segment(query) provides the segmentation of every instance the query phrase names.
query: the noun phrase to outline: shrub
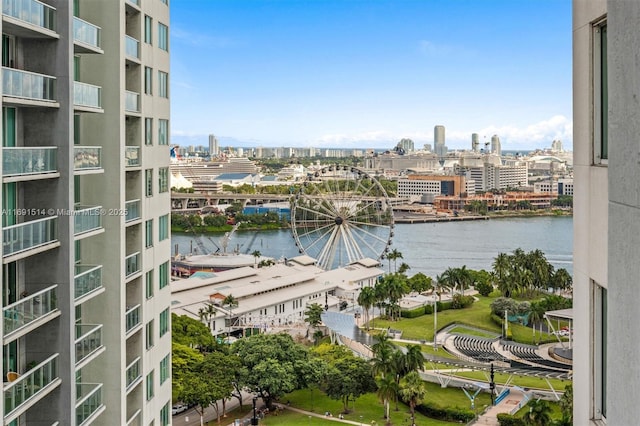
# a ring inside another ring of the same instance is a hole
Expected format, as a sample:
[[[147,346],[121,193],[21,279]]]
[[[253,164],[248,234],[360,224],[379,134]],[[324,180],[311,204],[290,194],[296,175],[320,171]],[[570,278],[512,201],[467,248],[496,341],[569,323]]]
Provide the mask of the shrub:
[[[449,422],[458,422],[467,423],[471,421],[475,418],[474,412],[468,409],[457,407],[442,407],[430,402],[425,402],[417,406],[415,410],[428,417]]]
[[[455,294],[452,299],[451,306],[452,309],[461,309],[466,308],[472,305],[475,299],[471,296],[464,296],[460,294]]]
[[[522,419],[509,414],[503,413],[499,413],[497,416],[498,421],[500,426],[525,426],[525,424],[523,420]]]
[[[420,307],[415,309],[407,310],[401,310],[400,314],[402,318],[414,318],[422,316],[426,313],[424,307]]]
[[[433,305],[426,305],[424,308],[424,313],[428,315],[433,314]]]
[[[480,295],[485,296],[485,297],[490,295],[490,294],[493,290],[493,286],[491,283],[487,282],[478,282],[475,284],[475,288],[479,293]]]

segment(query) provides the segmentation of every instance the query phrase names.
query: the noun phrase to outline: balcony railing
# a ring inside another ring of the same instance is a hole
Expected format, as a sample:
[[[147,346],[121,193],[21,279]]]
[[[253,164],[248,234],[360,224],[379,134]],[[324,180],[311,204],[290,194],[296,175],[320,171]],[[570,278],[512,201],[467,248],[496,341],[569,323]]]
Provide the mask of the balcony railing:
[[[35,0],[11,0],[11,1],[2,1],[2,13],[6,15],[49,30],[55,31],[55,16],[56,10],[50,6]]]
[[[78,106],[96,108],[102,108],[101,103],[101,87],[99,86],[89,84],[76,81],[74,81],[74,105]]]
[[[141,359],[142,358],[138,357],[126,367],[126,387],[127,389],[141,377],[140,364]]]
[[[139,46],[139,41],[136,39],[130,36],[126,35],[125,38],[125,54],[130,57],[138,59],[140,59]]]
[[[74,234],[77,235],[101,228],[102,208],[101,206],[76,206],[74,212]]]
[[[138,199],[136,200],[131,200],[126,202],[125,205],[126,212],[125,221],[127,222],[139,219],[141,218],[140,209],[140,200]]]
[[[140,304],[139,304],[127,310],[125,314],[126,324],[126,333],[127,333],[140,324]]]
[[[101,28],[93,24],[74,16],[73,21],[73,33],[74,41],[80,42],[91,46],[99,49],[101,41]]]
[[[102,168],[101,157],[102,147],[96,146],[74,146],[74,170],[83,170],[100,169]]]
[[[125,167],[138,167],[141,165],[140,158],[140,147],[134,146],[125,146]]]
[[[140,112],[139,96],[140,97],[139,93],[130,91],[125,91],[125,111],[132,112]]]
[[[4,334],[6,335],[22,328],[52,312],[57,309],[57,289],[58,285],[53,285],[36,293],[26,296],[26,297],[3,308],[4,326]]]
[[[12,176],[44,174],[57,172],[57,147],[43,147],[39,148],[31,147],[5,147],[3,150],[3,165],[2,176]]]
[[[2,67],[2,95],[40,101],[47,101],[51,102],[55,101],[55,77],[10,68]]]
[[[102,287],[102,265],[75,265],[74,288],[74,295],[75,299],[85,296],[93,291]]]
[[[37,365],[14,381],[6,385],[4,389],[4,411],[5,417],[25,403],[42,390],[58,378],[58,360],[59,354],[55,354]]]
[[[136,252],[136,253],[129,255],[125,258],[125,264],[126,276],[128,277],[136,273],[140,272],[140,252]]]
[[[76,364],[80,363],[80,362],[98,349],[102,347],[102,331],[103,325],[87,324],[76,324],[76,338],[75,342],[76,358]]]
[[[82,426],[86,421],[103,406],[102,397],[102,390],[103,384],[79,383],[76,386],[76,425]]]
[[[9,226],[3,228],[3,255],[4,257],[57,241],[57,216],[53,216]]]

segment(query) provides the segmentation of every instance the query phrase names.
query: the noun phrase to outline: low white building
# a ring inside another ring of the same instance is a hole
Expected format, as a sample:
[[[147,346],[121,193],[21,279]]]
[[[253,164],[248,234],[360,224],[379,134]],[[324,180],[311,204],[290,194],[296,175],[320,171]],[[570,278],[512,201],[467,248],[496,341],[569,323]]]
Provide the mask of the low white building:
[[[171,282],[172,299],[171,304],[172,314],[185,315],[202,321],[199,313],[211,303],[215,308],[217,314],[208,319],[213,336],[249,328],[269,328],[304,322],[304,313],[310,304],[317,303],[335,311],[342,302],[354,305],[361,289],[367,286],[374,286],[378,279],[384,272],[378,261],[371,259],[363,259],[341,268],[325,271],[316,265],[316,260],[307,256],[298,256],[285,262],[262,268],[245,267],[221,272],[196,273],[190,278]],[[232,294],[238,304],[231,308],[222,304],[224,299]]]

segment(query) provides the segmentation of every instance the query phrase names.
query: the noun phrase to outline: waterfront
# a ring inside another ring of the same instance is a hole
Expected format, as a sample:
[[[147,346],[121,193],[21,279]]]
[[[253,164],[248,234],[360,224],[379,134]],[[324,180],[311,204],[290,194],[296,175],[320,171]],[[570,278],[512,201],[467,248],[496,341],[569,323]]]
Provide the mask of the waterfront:
[[[396,249],[402,253],[403,259],[398,259],[398,265],[404,261],[411,267],[410,276],[420,271],[433,278],[449,267],[458,267],[465,265],[471,269],[491,269],[494,258],[501,252],[509,253],[518,248],[528,251],[538,249],[544,252],[549,262],[556,268],[565,268],[572,274],[573,217],[552,217],[503,218],[477,221],[407,224],[395,225],[392,249]],[[257,249],[263,255],[276,258],[297,256],[298,252],[290,230],[275,230],[259,232],[237,232],[232,236],[227,251],[236,249],[243,253],[251,253]],[[180,253],[185,254],[197,246],[194,235],[173,233],[172,238],[173,246],[177,245]],[[200,238],[207,251],[214,252],[224,234],[209,234]]]

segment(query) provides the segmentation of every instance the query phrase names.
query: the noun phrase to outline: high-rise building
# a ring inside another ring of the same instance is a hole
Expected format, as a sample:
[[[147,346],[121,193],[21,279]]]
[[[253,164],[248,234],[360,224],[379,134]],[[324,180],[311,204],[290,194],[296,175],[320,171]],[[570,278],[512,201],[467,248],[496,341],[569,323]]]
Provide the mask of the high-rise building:
[[[637,61],[638,25],[640,21],[640,7],[636,1],[593,0],[588,2],[573,0],[573,85],[574,223],[573,342],[574,412],[573,425],[637,425],[640,412],[636,391],[640,385],[640,364],[637,359],[640,325],[637,320],[638,306],[638,258],[637,249],[640,244],[640,213],[637,136],[640,125],[640,110],[637,105],[637,82],[640,77],[640,66]]]
[[[209,155],[212,157],[218,156],[219,152],[219,146],[217,138],[213,134],[209,134]]]
[[[479,152],[479,136],[477,133],[473,133],[472,136],[472,151],[477,152]]]
[[[447,153],[448,150],[445,144],[445,127],[441,125],[436,125],[434,128],[434,152],[440,157],[444,157]]]
[[[497,134],[496,136],[495,133],[491,138],[491,153],[496,154],[499,156],[501,155],[501,148],[500,139]]]
[[[2,170],[2,298],[3,392],[0,408],[4,425],[168,425],[171,421],[171,369],[170,296],[169,89],[169,9],[167,0],[44,0],[2,1]]]

